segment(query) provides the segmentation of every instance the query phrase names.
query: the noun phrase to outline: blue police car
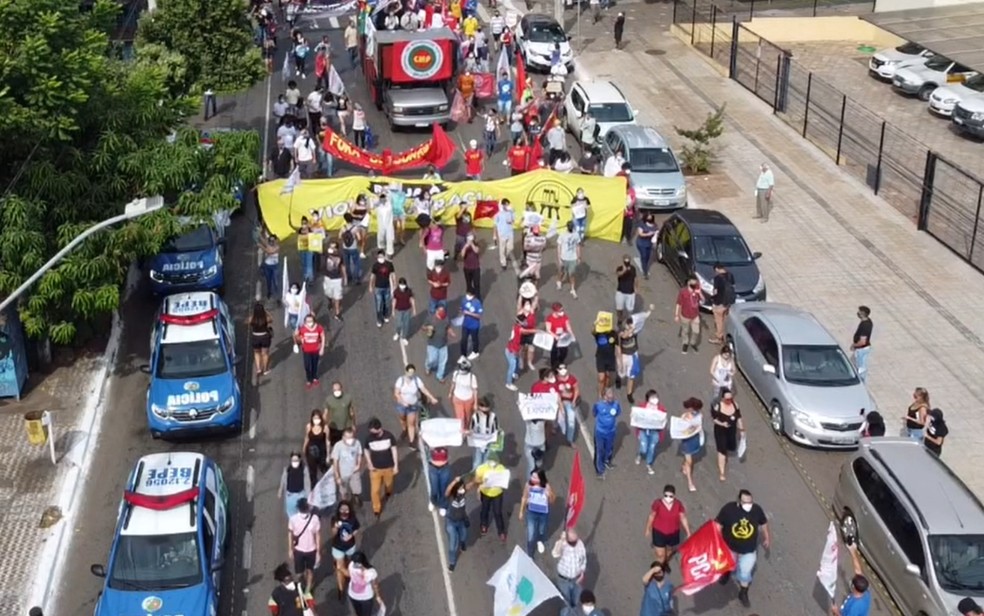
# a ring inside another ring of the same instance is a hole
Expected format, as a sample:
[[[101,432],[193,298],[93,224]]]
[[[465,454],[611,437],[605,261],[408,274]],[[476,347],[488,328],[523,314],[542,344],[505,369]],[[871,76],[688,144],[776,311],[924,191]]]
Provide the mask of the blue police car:
[[[152,291],[159,296],[185,291],[204,290],[221,290],[224,284],[223,254],[225,241],[224,236],[207,224],[201,224],[168,242],[160,253],[150,258],[148,265]]]
[[[195,292],[167,296],[162,302],[151,339],[150,364],[141,368],[150,375],[146,410],[150,432],[155,439],[164,436],[176,437],[215,431],[237,431],[242,428],[243,418],[240,387],[237,379],[234,326],[225,303],[215,292]]]
[[[152,614],[156,616],[213,616],[217,614],[224,554],[228,542],[229,510],[228,490],[219,467],[210,459],[200,454],[187,452],[150,454],[141,458],[128,478],[107,566],[92,564],[91,573],[106,579],[93,616],[112,616]]]

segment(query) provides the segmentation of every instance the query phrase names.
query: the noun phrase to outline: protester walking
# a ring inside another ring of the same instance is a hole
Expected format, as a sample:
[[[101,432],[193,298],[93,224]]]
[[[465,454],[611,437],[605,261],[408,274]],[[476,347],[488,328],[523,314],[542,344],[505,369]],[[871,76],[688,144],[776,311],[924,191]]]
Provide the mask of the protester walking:
[[[849,587],[849,593],[840,605],[831,605],[830,616],[869,616],[872,600],[869,581],[864,573],[856,542],[852,541],[846,544],[847,550],[851,558],[853,574]],[[958,610],[962,615],[974,616],[970,610],[965,609],[964,600],[958,604]],[[981,609],[977,609],[978,616]]]
[[[642,220],[636,229],[636,247],[639,254],[641,269],[645,280],[649,280],[649,275],[654,243],[658,231],[658,227],[653,214],[647,213],[643,215]]]
[[[519,390],[515,384],[520,368],[523,346],[523,340],[525,336],[534,335],[537,330],[528,326],[528,315],[522,312],[516,315],[510,334],[506,342],[505,353],[507,363],[505,383],[505,387],[511,391]]]
[[[423,329],[427,340],[425,366],[425,374],[434,374],[438,381],[443,384],[446,379],[446,370],[448,358],[448,348],[449,338],[458,336],[450,327],[451,323],[448,319],[445,306],[439,306]]]
[[[396,439],[391,433],[383,428],[381,422],[378,418],[372,418],[369,423],[369,434],[364,444],[365,458],[370,476],[370,496],[374,515],[379,519],[385,502],[394,494],[394,478],[399,472],[399,463]]]
[[[496,413],[492,409],[491,401],[488,396],[484,396],[477,401],[476,412],[472,415],[467,434],[475,439],[476,443],[473,449],[472,466],[473,471],[487,460],[490,453],[496,448],[500,429]]]
[[[506,542],[506,528],[503,513],[503,501],[504,489],[488,482],[491,474],[501,475],[509,471],[500,463],[496,452],[490,452],[485,462],[475,469],[474,478],[470,486],[478,489],[481,503],[480,516],[480,534],[484,537],[488,532],[490,521],[494,521],[499,538],[502,542]]]
[[[272,317],[261,302],[255,302],[248,326],[251,336],[251,344],[253,351],[255,373],[254,378],[258,384],[259,378],[268,374],[270,370],[270,357],[269,350],[272,344]]]
[[[356,616],[372,616],[374,605],[378,606],[378,613],[386,613],[386,606],[382,599],[378,578],[378,572],[370,563],[366,555],[362,552],[357,552],[352,555],[344,576],[348,579],[348,596]]]
[[[595,469],[599,479],[604,479],[606,471],[615,468],[613,461],[615,440],[618,426],[618,419],[622,411],[620,403],[615,399],[615,394],[613,388],[607,388],[603,394],[603,398],[593,405],[592,414],[595,420],[594,438],[595,450]]]
[[[469,232],[465,239],[465,243],[462,247],[461,252],[464,279],[466,291],[470,291],[478,298],[482,298],[481,281],[481,264],[480,260],[481,250],[476,242],[476,238],[473,232]]]
[[[300,346],[303,359],[307,390],[319,385],[318,372],[320,358],[324,355],[326,341],[324,328],[316,322],[313,314],[307,314],[303,324],[295,334],[295,343]]]
[[[377,253],[376,263],[372,265],[369,284],[369,290],[374,299],[377,328],[382,328],[383,324],[390,321],[391,304],[393,287],[395,286],[395,269],[392,263],[387,259],[384,251],[380,249]]]
[[[268,608],[273,616],[304,616],[305,612],[314,608],[315,602],[310,590],[306,590],[297,584],[288,564],[286,562],[279,565],[274,572],[274,577],[278,584],[271,593],[267,603]]]
[[[711,299],[712,309],[715,325],[715,336],[708,341],[714,344],[724,343],[726,319],[731,307],[736,301],[735,281],[734,277],[723,264],[717,262],[714,266],[715,275],[713,279],[713,293]]]
[[[568,609],[573,610],[578,607],[578,603],[586,570],[587,558],[585,545],[578,535],[575,529],[571,528],[565,531],[552,547],[551,554],[557,562],[556,566],[557,580],[557,587]]]
[[[625,17],[623,12],[619,12],[614,22],[613,31],[615,46],[615,50],[621,50],[624,33]]]
[[[636,295],[638,292],[638,279],[636,267],[632,263],[631,258],[626,254],[623,258],[622,264],[617,267],[616,272],[616,282],[615,303],[618,321],[621,321],[630,318],[635,306]]]
[[[700,308],[703,298],[698,279],[694,276],[690,276],[685,286],[679,290],[674,309],[674,320],[679,326],[679,335],[682,341],[682,353],[686,354],[690,349],[697,351],[700,340],[701,327]]]
[[[313,409],[305,429],[305,435],[302,448],[305,458],[305,463],[310,476],[310,483],[313,485],[317,483],[319,470],[323,464],[327,463],[329,452],[328,434],[324,424],[324,417],[320,409]]]
[[[556,496],[548,482],[545,472],[541,469],[536,469],[529,473],[529,478],[524,488],[518,516],[522,522],[525,516],[526,528],[526,545],[527,553],[531,558],[537,553],[543,554],[546,548],[543,542],[546,538],[550,504],[555,500]]]
[[[409,287],[405,278],[401,277],[398,281],[396,289],[393,293],[393,302],[394,312],[396,319],[396,330],[393,337],[394,341],[398,341],[402,344],[407,344],[411,333],[411,322],[413,317],[417,312],[416,303],[413,291]]]
[[[478,399],[478,380],[472,369],[472,364],[466,357],[460,357],[457,363],[457,367],[451,378],[450,387],[448,391],[448,397],[454,411],[455,416],[461,423],[464,430],[471,424],[471,416]]]
[[[558,290],[562,290],[565,281],[569,284],[572,297],[577,298],[575,276],[577,267],[581,260],[581,236],[578,232],[574,221],[568,221],[564,231],[558,237],[557,243],[558,277],[556,284]]]
[[[432,513],[436,508],[441,517],[446,516],[448,507],[447,496],[447,491],[452,478],[448,451],[446,447],[437,447],[428,450],[428,464],[427,469],[430,492],[428,508]]]
[[[745,609],[750,607],[748,592],[752,581],[757,557],[757,550],[759,543],[767,550],[771,547],[771,536],[766,515],[762,507],[753,501],[752,493],[745,489],[740,489],[737,501],[729,502],[722,507],[715,520],[721,531],[725,542],[731,550],[737,564],[734,572],[739,588],[739,599]],[[728,583],[732,573],[727,573],[719,581],[723,585]]]
[[[711,405],[711,416],[714,426],[714,437],[720,481],[726,481],[726,472],[728,454],[738,451],[740,434],[743,438],[745,430],[740,409],[734,400],[732,390],[723,387],[720,391],[720,399]]]
[[[448,570],[454,572],[460,553],[467,550],[468,529],[470,524],[467,511],[467,492],[468,486],[461,476],[454,478],[446,488],[445,496],[448,506],[445,524],[445,529],[448,536]]]
[[[641,360],[639,356],[638,338],[633,320],[629,318],[623,322],[618,337],[618,345],[616,349],[616,357],[618,369],[618,377],[615,382],[617,387],[621,382],[626,388],[626,397],[630,404],[634,404],[635,383],[641,373]]]
[[[680,470],[688,482],[688,488],[691,493],[697,490],[693,477],[694,457],[704,448],[704,434],[702,426],[700,432],[682,440],[680,444],[680,453],[684,459]],[[684,410],[680,417],[689,424],[701,417],[702,400],[692,397],[683,402]]]
[[[499,259],[501,268],[504,272],[507,269],[508,261],[514,260],[514,256],[515,216],[509,199],[502,199],[498,210],[493,219],[493,245],[498,248]]]
[[[344,290],[348,283],[346,267],[337,241],[333,240],[328,243],[324,263],[323,290],[332,307],[334,320],[342,321],[342,302]]]
[[[615,383],[614,376],[618,368],[617,361],[617,353],[618,337],[613,329],[596,318],[595,327],[592,334],[596,344],[595,360],[598,377],[598,396],[603,397],[605,390]]]
[[[313,590],[314,572],[321,562],[321,527],[319,517],[313,512],[307,498],[301,498],[297,504],[297,513],[290,517],[288,523],[288,558],[294,562],[294,570],[299,575],[303,574],[305,579],[304,588],[309,592]]]
[[[659,445],[662,439],[662,430],[656,429],[650,429],[636,428],[635,430],[639,443],[638,454],[636,458],[636,466],[645,462],[648,474],[654,476],[655,470],[653,467],[658,450]],[[657,392],[653,388],[646,392],[645,408],[665,414],[666,410],[660,402]]]
[[[639,616],[670,616],[676,613],[673,602],[674,594],[674,588],[671,582],[666,579],[667,568],[664,562],[657,559],[651,563],[649,570],[645,573],[642,579],[644,590]]]
[[[542,467],[542,461],[546,448],[546,422],[539,420],[528,420],[524,422],[525,430],[523,451],[526,464],[526,472],[531,473]]]
[[[444,246],[444,229],[441,225],[440,217],[435,214],[420,235],[419,245],[425,256],[426,267],[428,271],[435,270],[438,266],[438,264],[445,265],[446,258],[446,252]]]
[[[433,315],[439,307],[447,308],[448,292],[451,282],[451,278],[450,273],[446,270],[443,258],[436,261],[433,268],[429,268],[426,274],[426,278],[429,289],[428,313]]]
[[[666,484],[663,489],[662,497],[653,501],[647,523],[645,534],[651,541],[654,551],[655,562],[667,566],[675,551],[684,539],[690,536],[691,532],[683,503],[677,499],[675,486],[671,484]],[[681,529],[684,534],[681,538]]]
[[[853,354],[854,362],[859,378],[862,382],[866,382],[868,374],[868,359],[871,349],[871,339],[873,327],[872,321],[870,317],[872,310],[868,307],[863,305],[858,307],[857,315],[859,322],[853,336],[853,341],[851,347]]]
[[[417,374],[414,364],[408,364],[403,375],[397,379],[394,385],[394,397],[402,433],[406,435],[410,448],[416,449],[417,420],[421,410],[422,398],[435,405],[437,401]]]
[[[302,455],[297,452],[292,452],[289,459],[289,463],[282,471],[278,489],[277,496],[284,500],[286,516],[289,520],[298,510],[298,502],[309,494],[312,486],[309,473],[304,467]]]
[[[573,446],[577,433],[578,413],[577,406],[580,401],[580,392],[578,380],[568,369],[566,364],[558,364],[556,385],[558,390],[563,411],[563,416],[560,427],[569,445]]]
[[[460,355],[473,362],[480,354],[480,345],[479,334],[481,327],[481,321],[484,310],[482,302],[473,291],[467,291],[461,306],[462,316],[460,351]]]
[[[760,172],[757,179],[755,188],[756,204],[756,212],[755,219],[760,219],[763,223],[768,221],[772,206],[772,201],[774,190],[775,181],[773,173],[771,169],[767,163],[762,163],[760,167]]]
[[[943,410],[936,408],[929,412],[923,440],[924,446],[939,457],[942,453],[942,449],[945,438],[949,432],[948,427],[944,419]]]
[[[719,353],[712,360],[710,367],[710,374],[712,386],[711,391],[711,397],[712,403],[720,398],[722,390],[726,389],[731,390],[733,387],[733,380],[737,370],[730,345],[721,346]]]
[[[562,304],[555,301],[551,306],[551,313],[545,320],[546,330],[553,336],[554,340],[550,352],[550,367],[555,370],[561,365],[566,363],[569,350],[575,339],[569,316],[566,313]]]
[[[357,508],[361,507],[362,485],[362,475],[364,456],[364,450],[362,444],[356,439],[354,426],[346,426],[342,433],[342,438],[332,447],[331,454],[333,465],[333,471],[340,495],[340,499],[349,503]]]

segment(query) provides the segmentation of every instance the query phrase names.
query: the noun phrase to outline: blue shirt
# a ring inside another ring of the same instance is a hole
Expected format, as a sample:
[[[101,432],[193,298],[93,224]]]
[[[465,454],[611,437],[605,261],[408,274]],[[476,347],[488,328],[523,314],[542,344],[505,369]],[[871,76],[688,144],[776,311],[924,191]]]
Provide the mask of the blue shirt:
[[[515,217],[513,212],[502,209],[494,216],[494,223],[500,238],[510,238],[514,237],[514,227]]]
[[[462,304],[462,312],[476,313],[480,317],[483,313],[483,305],[479,299],[476,297],[469,299],[465,299]],[[462,328],[466,330],[476,330],[480,329],[480,319],[466,314],[463,317]]]
[[[501,79],[498,83],[498,96],[499,100],[505,103],[511,101],[513,96],[512,91],[512,82],[507,79]]]
[[[407,196],[405,192],[401,191],[392,191],[390,194],[390,203],[391,201],[394,216],[405,216],[405,204],[407,200]]]
[[[607,435],[616,433],[617,428],[618,418],[622,411],[620,404],[617,400],[610,403],[604,400],[600,400],[593,405],[593,414],[595,418],[595,432],[601,434]]]
[[[868,616],[871,605],[871,595],[870,591],[866,591],[861,597],[857,597],[852,594],[846,598],[841,607],[841,616]]]
[[[673,604],[672,600],[673,584],[665,580],[661,587],[654,580],[650,580],[644,590],[644,594],[640,611],[640,616],[666,616],[672,613]]]

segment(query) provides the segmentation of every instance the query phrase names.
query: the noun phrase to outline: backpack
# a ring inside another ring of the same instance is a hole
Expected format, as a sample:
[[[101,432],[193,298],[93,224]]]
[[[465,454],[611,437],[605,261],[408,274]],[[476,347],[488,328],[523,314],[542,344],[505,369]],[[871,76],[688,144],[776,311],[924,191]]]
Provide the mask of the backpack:
[[[355,239],[353,234],[350,229],[346,229],[342,231],[341,238],[344,247],[351,247],[355,243]]]

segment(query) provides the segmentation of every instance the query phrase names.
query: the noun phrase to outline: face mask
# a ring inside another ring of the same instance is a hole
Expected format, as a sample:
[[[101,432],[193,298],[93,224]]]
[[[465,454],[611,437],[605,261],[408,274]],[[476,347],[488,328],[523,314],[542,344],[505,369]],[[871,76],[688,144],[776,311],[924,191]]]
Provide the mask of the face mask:
[[[534,477],[530,479],[530,484],[536,486],[534,485],[539,485],[539,479],[536,477]]]
[[[414,371],[408,371],[406,374],[407,377],[410,378],[414,377],[415,373]]]
[[[626,265],[628,265],[630,264],[630,260],[627,259],[622,262]]]
[[[353,445],[355,442],[355,438],[353,437],[349,437],[344,439],[345,444],[349,446]]]
[[[654,396],[654,397],[649,398],[648,403],[652,405],[658,405],[659,399],[659,398]]]
[[[468,236],[467,237],[467,241],[470,242],[474,242],[476,236],[470,235]]]
[[[692,283],[689,285],[690,289],[694,290],[698,289],[699,285],[698,283]]]
[[[399,285],[398,285],[400,290],[405,290],[407,289],[407,285],[405,284],[401,284]]]
[[[567,543],[572,547],[576,546],[577,544],[577,540],[571,541],[572,540],[568,540]]]
[[[672,504],[675,499],[675,497],[671,497],[663,496],[663,501],[668,505]]]
[[[292,468],[298,468],[300,465],[300,461],[298,460],[291,460],[290,464]]]
[[[299,293],[299,288],[295,287],[291,287],[290,292],[295,295]]]
[[[341,518],[345,518],[349,517],[350,513],[349,511],[345,510],[341,511],[340,511],[339,515]]]
[[[441,266],[436,266],[435,269],[436,272],[440,273],[443,269],[443,267]]]
[[[320,425],[322,422],[321,418],[316,418],[318,417],[312,419],[313,426],[314,425]]]
[[[335,255],[336,251],[334,248],[329,248],[328,251],[328,253],[333,255],[334,253]]]
[[[564,377],[565,377],[568,375],[568,371],[566,370],[562,370],[558,371],[559,376]]]
[[[458,489],[457,491],[457,495],[460,496],[464,495],[466,491],[464,490],[466,489]]]
[[[296,588],[296,583],[292,581],[286,584],[285,583],[285,588],[293,592]]]
[[[556,382],[556,378],[555,377],[551,377],[547,379],[548,384],[549,383],[554,383]]]
[[[316,325],[315,324],[313,320],[307,320],[309,321],[305,321],[305,323],[306,327],[311,328],[312,328]]]
[[[378,259],[377,257],[377,262],[381,264],[386,262],[384,257],[379,257]]]
[[[335,390],[334,392],[333,390],[333,396],[337,398],[338,398],[342,397],[343,393],[343,392],[339,390]]]
[[[584,614],[589,615],[594,611],[594,606],[592,605],[582,605],[582,610]]]
[[[741,507],[745,512],[749,512],[752,510],[753,504],[754,503],[741,503]]]

